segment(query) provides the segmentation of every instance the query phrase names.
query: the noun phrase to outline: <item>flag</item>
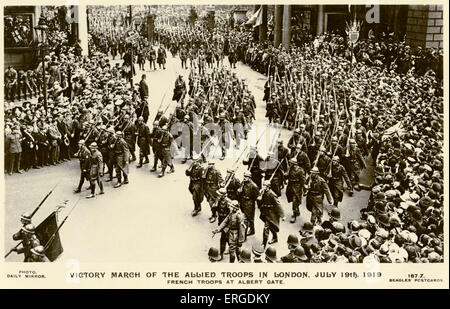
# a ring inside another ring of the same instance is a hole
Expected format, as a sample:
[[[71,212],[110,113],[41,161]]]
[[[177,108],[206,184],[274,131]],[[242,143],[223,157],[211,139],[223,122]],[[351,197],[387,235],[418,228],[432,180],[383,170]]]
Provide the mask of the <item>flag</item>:
[[[261,24],[262,22],[262,11],[261,6],[249,19],[245,24],[247,25],[251,25],[256,24],[258,18],[261,14]],[[255,27],[259,25],[254,26]]]
[[[254,28],[260,26],[263,22],[263,12],[261,7],[258,11],[259,12],[256,19],[255,25],[253,26]]]
[[[63,250],[59,235],[57,231],[58,227],[57,219],[56,215],[56,211],[54,211],[43,221],[39,225],[36,229],[36,236],[40,241],[41,245],[45,247],[49,242],[51,240],[51,242],[46,249],[45,253],[48,259],[53,262],[55,260],[62,254]],[[53,239],[50,238],[54,235]]]
[[[396,135],[399,137],[403,136],[405,133],[405,129],[403,129],[401,120],[398,123],[385,130],[382,137],[382,140],[384,140],[392,136]]]

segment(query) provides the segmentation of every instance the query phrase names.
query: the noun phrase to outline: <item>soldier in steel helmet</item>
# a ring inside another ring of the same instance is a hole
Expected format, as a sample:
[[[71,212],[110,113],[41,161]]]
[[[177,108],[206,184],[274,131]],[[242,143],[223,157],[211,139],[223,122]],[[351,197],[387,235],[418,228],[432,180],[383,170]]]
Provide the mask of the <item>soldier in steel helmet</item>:
[[[344,167],[340,163],[340,159],[338,156],[334,156],[331,163],[331,177],[329,180],[329,186],[333,200],[333,204],[336,208],[339,202],[341,202],[343,198],[344,187],[343,184],[343,179],[350,189],[351,193],[353,190],[352,185],[346,172]]]
[[[80,165],[80,178],[79,183],[77,189],[73,192],[77,193],[80,193],[85,180],[89,181],[90,161],[91,154],[88,148],[85,144],[85,140],[80,140],[79,142],[79,146],[78,157]]]
[[[22,227],[22,234],[23,236],[21,244],[17,247],[12,250],[19,254],[24,254],[24,262],[30,262],[32,253],[31,254],[31,249],[36,247],[37,246],[41,245],[39,240],[35,234],[35,227],[34,225],[30,223]]]
[[[245,231],[244,216],[239,209],[239,201],[231,201],[230,205],[231,210],[229,214],[216,230],[213,231],[213,234],[223,231],[227,232],[228,239],[230,258],[229,262],[233,264],[237,256],[239,260],[239,252],[245,238]]]
[[[272,239],[268,244],[275,244],[278,240],[277,234],[279,231],[280,217],[284,222],[284,213],[277,196],[271,189],[271,185],[269,180],[265,180],[263,185],[263,189],[262,189],[258,198],[257,199],[260,210],[260,219],[264,222],[263,239],[262,244],[264,248],[267,244],[268,239],[270,232],[272,235]]]
[[[50,260],[46,257],[45,252],[45,248],[41,245],[40,245],[31,249],[31,254],[29,262],[50,262]]]
[[[325,193],[328,203],[331,204],[332,199],[329,190],[328,186],[324,179],[319,175],[319,170],[316,166],[311,171],[311,180],[310,187],[307,193],[306,204],[307,210],[311,211],[311,223],[316,224],[320,224],[322,219],[323,211],[323,197]]]
[[[191,216],[196,216],[201,210],[201,204],[204,198],[204,186],[202,177],[203,173],[203,168],[201,164],[201,156],[191,163],[190,167],[185,171],[186,176],[190,177],[189,190],[192,196],[194,203],[194,209]]]
[[[85,198],[91,198],[95,197],[96,182],[100,189],[100,194],[104,194],[103,185],[100,175],[103,164],[103,157],[101,153],[98,149],[97,143],[94,142],[90,144],[89,148],[91,152],[90,161],[90,167],[89,178],[90,182],[91,194]]]

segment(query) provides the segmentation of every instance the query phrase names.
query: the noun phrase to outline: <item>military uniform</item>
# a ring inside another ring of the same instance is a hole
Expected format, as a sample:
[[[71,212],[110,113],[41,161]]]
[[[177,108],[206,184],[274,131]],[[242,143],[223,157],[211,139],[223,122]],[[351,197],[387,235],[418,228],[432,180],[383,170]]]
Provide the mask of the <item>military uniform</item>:
[[[344,167],[338,162],[333,162],[331,168],[331,177],[329,180],[329,189],[330,189],[334,204],[337,208],[338,203],[342,201],[343,197],[344,188],[343,187],[343,178],[349,188],[353,187],[346,172]]]
[[[224,220],[220,225],[218,229],[220,231],[225,231],[227,234],[229,247],[230,259],[230,263],[234,263],[236,255],[237,257],[240,249],[245,238],[245,232],[244,217],[240,210],[235,211],[237,212],[231,212]]]
[[[243,181],[240,188],[238,190],[239,198],[241,209],[245,216],[247,221],[247,225],[249,229],[248,235],[253,235],[255,232],[254,224],[255,210],[255,203],[257,198],[259,194],[259,189],[255,183],[249,178]]]
[[[249,166],[249,170],[252,176],[251,177],[253,181],[258,187],[259,188],[261,188],[262,184],[262,178],[263,178],[262,174],[261,163],[264,162],[262,158],[258,153],[254,153],[253,155],[250,155],[248,159],[243,161],[243,164]]]
[[[224,221],[230,213],[230,207],[231,201],[228,197],[224,196],[219,196],[217,201],[216,202],[214,207],[215,207],[218,217],[218,225],[220,226]],[[220,255],[222,258],[226,248],[226,244],[228,243],[228,238],[227,231],[225,230],[221,230],[220,243]]]
[[[80,145],[80,149],[79,150],[78,155],[80,166],[80,170],[81,170],[79,183],[77,188],[75,192],[77,193],[81,192],[82,186],[83,185],[85,180],[90,181],[89,174],[90,176],[90,159],[91,155],[89,149],[84,145]]]
[[[161,172],[159,175],[160,177],[164,176],[165,170],[168,165],[171,169],[169,173],[174,172],[174,166],[172,162],[172,157],[170,149],[173,140],[173,136],[170,134],[168,130],[163,130],[161,131],[161,135],[159,141],[161,147],[160,152],[161,150],[162,167]]]
[[[358,191],[359,183],[359,175],[361,171],[362,167],[366,168],[366,165],[364,159],[361,154],[358,148],[356,146],[354,147],[350,147],[349,152],[349,157],[346,157],[346,158],[344,162],[344,166],[349,177],[352,183],[352,186],[356,188]]]
[[[39,240],[35,234],[31,234],[31,235],[27,237],[23,237],[22,244],[18,246],[15,250],[18,254],[24,254],[24,262],[32,262],[31,255],[32,257],[31,249],[35,248],[37,246],[41,245]]]
[[[292,202],[293,218],[294,218],[300,215],[299,206],[301,205],[303,194],[303,188],[305,184],[305,180],[306,176],[304,170],[296,164],[292,163],[288,173],[288,184],[286,190],[286,195],[288,203]]]
[[[219,171],[213,166],[208,166],[205,170],[202,176],[204,180],[205,190],[205,195],[209,204],[211,208],[212,214],[212,218],[217,218],[216,209],[214,209],[214,205],[218,196],[217,190],[219,189],[220,185],[223,181],[222,177]]]
[[[114,151],[114,160],[118,182],[116,185],[116,187],[120,186],[122,182],[122,174],[123,176],[124,182],[122,183],[126,184],[128,183],[129,165],[129,159],[130,153],[128,148],[128,144],[123,138],[119,136],[116,139],[112,147]]]
[[[144,164],[149,162],[148,155],[149,157],[150,151],[150,143],[151,145],[150,131],[149,127],[144,123],[140,123],[137,127],[137,143],[139,147],[140,151],[139,152],[139,167],[142,166],[144,158],[145,158],[145,160]]]
[[[121,130],[123,133],[124,139],[128,145],[128,148],[130,152],[132,157],[131,160],[134,161],[136,160],[135,152],[136,140],[136,136],[137,134],[135,125],[129,120],[124,123]]]
[[[275,193],[272,190],[268,189],[263,192],[263,193],[258,202],[258,204],[260,211],[260,218],[264,223],[263,240],[263,244],[265,248],[269,235],[269,231],[273,236],[272,243],[277,241],[277,233],[279,232],[279,228],[280,218],[284,217],[284,213],[279,201]]]
[[[279,197],[281,196],[281,191],[284,186],[284,174],[282,170],[281,171],[281,167],[277,168],[281,163],[277,160],[272,158],[269,158],[264,161],[264,166],[265,180],[269,180],[271,177],[271,188],[275,194]],[[276,174],[272,177],[272,176],[273,174]]]
[[[328,186],[324,179],[318,175],[315,177],[311,177],[310,187],[307,194],[306,200],[306,204],[307,210],[311,212],[311,223],[315,224],[320,223],[323,213],[323,195],[325,194],[329,202],[331,201],[331,197]]]
[[[103,157],[101,153],[98,149],[92,149],[91,151],[90,162],[90,172],[89,176],[91,191],[91,195],[95,195],[95,183],[97,182],[98,185],[100,189],[100,194],[103,194],[103,184],[100,175],[103,164]]]
[[[186,176],[190,177],[189,190],[192,196],[194,203],[194,209],[195,215],[201,211],[201,204],[204,198],[204,189],[202,176],[203,174],[203,169],[199,161],[194,161],[191,165],[186,171]]]
[[[158,162],[159,159],[162,163],[162,152],[160,140],[162,133],[161,129],[157,126],[155,125],[151,133],[152,147],[153,152],[154,156],[154,162],[153,167],[150,171],[156,171]]]

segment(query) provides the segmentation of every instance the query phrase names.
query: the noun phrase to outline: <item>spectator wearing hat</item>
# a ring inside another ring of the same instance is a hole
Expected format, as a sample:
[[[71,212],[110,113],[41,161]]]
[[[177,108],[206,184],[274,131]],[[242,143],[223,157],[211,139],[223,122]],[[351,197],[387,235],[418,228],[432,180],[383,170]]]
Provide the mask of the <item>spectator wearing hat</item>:
[[[9,165],[8,170],[8,174],[11,175],[15,172],[22,173],[20,168],[21,164],[22,148],[22,143],[23,137],[20,128],[18,126],[12,129],[10,133],[5,136],[5,149],[7,150],[8,156]]]

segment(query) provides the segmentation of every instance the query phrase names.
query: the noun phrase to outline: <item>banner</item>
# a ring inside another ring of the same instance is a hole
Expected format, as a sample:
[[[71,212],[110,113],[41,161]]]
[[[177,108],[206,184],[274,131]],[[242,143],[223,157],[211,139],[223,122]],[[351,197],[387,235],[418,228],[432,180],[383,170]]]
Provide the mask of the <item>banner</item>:
[[[63,250],[59,235],[57,231],[58,225],[57,220],[56,211],[54,211],[43,221],[39,225],[36,229],[36,235],[40,241],[41,245],[44,246],[49,242],[53,235],[54,235],[53,239],[46,250],[45,253],[49,260],[53,262],[62,254]]]

